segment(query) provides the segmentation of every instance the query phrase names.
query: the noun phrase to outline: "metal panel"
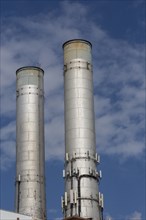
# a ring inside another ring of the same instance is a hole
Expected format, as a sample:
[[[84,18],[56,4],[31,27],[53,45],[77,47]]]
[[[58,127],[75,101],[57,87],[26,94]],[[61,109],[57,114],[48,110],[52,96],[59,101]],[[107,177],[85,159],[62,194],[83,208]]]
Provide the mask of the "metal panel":
[[[63,45],[64,53],[64,86],[65,108],[65,151],[68,155],[68,161],[65,162],[65,190],[69,196],[70,192],[77,191],[77,198],[76,196],[77,204],[73,203],[72,193],[71,196],[71,206],[69,200],[67,200],[67,206],[64,210],[64,216],[67,217],[75,215],[86,218],[91,218],[94,220],[100,220],[101,215],[100,211],[98,193],[98,183],[99,179],[96,170],[97,160],[96,151],[95,128],[94,106],[93,95],[93,80],[92,67],[91,46],[90,42],[83,40],[72,40],[67,42]]]
[[[17,147],[16,152],[17,161],[16,168],[16,211],[22,214],[26,214],[31,216],[36,219],[46,220],[45,190],[44,163],[44,122],[43,83],[43,78],[44,72],[41,68],[35,67],[24,67],[16,70],[17,84],[17,139],[16,143]],[[19,175],[21,176],[21,180],[17,181]]]

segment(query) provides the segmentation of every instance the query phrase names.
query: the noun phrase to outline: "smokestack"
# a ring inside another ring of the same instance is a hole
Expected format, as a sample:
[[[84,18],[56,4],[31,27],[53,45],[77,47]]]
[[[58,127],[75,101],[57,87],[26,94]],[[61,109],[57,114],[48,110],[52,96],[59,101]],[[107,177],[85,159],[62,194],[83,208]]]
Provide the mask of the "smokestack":
[[[17,83],[17,117],[16,152],[16,194],[15,198],[16,202],[16,212],[27,215],[31,216],[35,219],[40,220],[45,220],[46,218],[45,188],[45,171],[44,160],[45,162],[44,153],[44,84],[43,79],[44,71],[38,67],[30,66],[28,67],[22,67],[16,71]]]
[[[100,158],[96,151],[95,124],[94,109],[93,90],[92,61],[91,52],[92,46],[89,41],[78,39],[68,41],[63,44],[64,54],[64,90],[65,102],[65,169],[63,172],[63,176],[65,179],[65,193],[62,199],[62,206],[65,218],[76,216],[87,219],[98,220],[102,220],[103,202],[103,196],[98,189],[98,184],[101,177],[101,171],[96,171],[96,165],[100,162]]]

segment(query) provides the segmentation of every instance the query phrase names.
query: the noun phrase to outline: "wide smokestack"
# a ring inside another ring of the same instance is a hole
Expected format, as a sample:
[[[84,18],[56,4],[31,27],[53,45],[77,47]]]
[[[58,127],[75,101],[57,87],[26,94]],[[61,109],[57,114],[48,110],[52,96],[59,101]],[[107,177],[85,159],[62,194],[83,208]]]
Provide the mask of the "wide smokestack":
[[[44,153],[44,85],[43,78],[44,72],[41,68],[37,67],[29,66],[31,67],[22,67],[16,71],[17,83],[17,129],[16,152],[16,212],[27,215],[31,216],[35,219],[42,220],[46,219],[45,187],[45,171],[44,160],[45,162]]]
[[[63,173],[65,180],[65,194],[62,200],[62,206],[65,218],[72,216],[76,216],[86,218],[90,218],[94,220],[102,220],[103,200],[103,195],[99,193],[98,187],[98,183],[101,177],[101,172],[96,170],[97,163],[99,163],[99,156],[96,152],[95,123],[94,111],[93,88],[92,59],[91,54],[92,46],[89,41],[78,39],[68,41],[63,44],[64,54],[64,85],[65,107],[65,169]]]

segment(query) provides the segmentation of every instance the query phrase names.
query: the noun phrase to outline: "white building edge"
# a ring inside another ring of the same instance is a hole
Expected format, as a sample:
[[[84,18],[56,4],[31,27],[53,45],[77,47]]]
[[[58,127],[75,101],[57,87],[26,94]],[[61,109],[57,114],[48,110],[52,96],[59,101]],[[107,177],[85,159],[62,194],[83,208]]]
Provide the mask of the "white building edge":
[[[0,210],[0,220],[32,220],[32,217],[30,216],[23,215],[18,213],[12,212],[10,211]]]

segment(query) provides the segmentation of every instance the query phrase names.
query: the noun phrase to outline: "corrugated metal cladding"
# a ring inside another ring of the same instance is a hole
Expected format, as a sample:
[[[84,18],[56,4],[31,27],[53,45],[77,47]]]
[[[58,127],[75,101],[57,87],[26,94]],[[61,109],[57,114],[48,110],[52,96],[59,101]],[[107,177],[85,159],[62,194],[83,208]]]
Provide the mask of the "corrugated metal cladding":
[[[21,215],[21,214],[8,211],[0,210],[0,219],[3,220],[32,220],[32,217],[24,215]]]
[[[92,60],[91,51],[91,43],[84,40],[77,39],[66,42],[63,46],[64,52],[64,80],[65,112],[65,170],[63,173],[65,180],[65,194],[62,200],[62,206],[65,217],[77,216],[85,218],[91,218],[94,220],[101,220],[102,216],[101,212],[103,207],[101,203],[102,197],[100,195],[98,188],[98,183],[100,178],[99,171],[96,170],[96,166],[99,161],[99,156],[96,152],[95,124],[94,111],[93,88]]]
[[[45,160],[44,155],[44,85],[43,78],[44,72],[41,68],[30,66],[32,67],[22,67],[16,71],[17,83],[17,129],[16,133],[17,137],[16,144],[16,204],[16,211],[22,214],[29,215],[37,219],[45,220],[46,218],[45,188],[45,171],[44,164]]]

